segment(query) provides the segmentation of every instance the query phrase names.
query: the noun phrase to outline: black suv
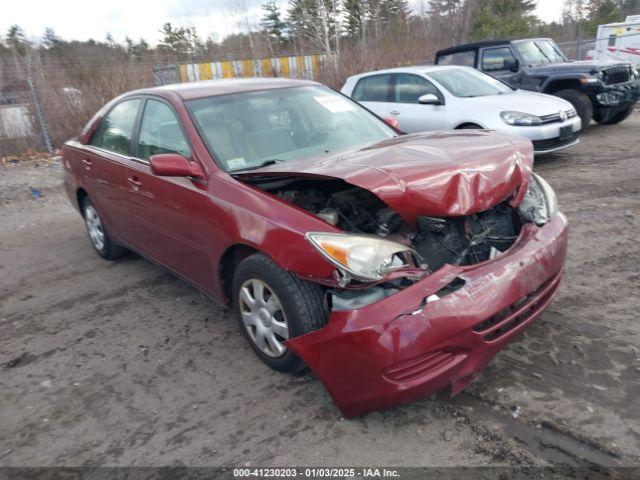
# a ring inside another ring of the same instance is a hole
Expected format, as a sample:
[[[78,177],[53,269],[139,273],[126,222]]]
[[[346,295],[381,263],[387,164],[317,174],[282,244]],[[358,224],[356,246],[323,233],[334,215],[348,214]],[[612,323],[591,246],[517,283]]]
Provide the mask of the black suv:
[[[439,65],[461,65],[473,67],[497,78],[513,87],[555,95],[569,101],[575,108],[582,120],[583,129],[587,127],[592,117],[597,123],[608,124],[619,123],[630,115],[640,95],[640,83],[638,71],[629,63],[605,61],[569,61],[554,41],[548,38],[489,41],[462,45],[438,51],[435,62]]]

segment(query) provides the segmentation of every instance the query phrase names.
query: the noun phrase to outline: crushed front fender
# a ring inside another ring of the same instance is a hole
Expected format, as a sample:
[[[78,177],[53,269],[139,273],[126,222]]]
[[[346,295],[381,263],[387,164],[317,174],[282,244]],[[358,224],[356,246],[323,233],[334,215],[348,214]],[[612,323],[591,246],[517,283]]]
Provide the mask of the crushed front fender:
[[[472,266],[447,266],[402,291],[359,309],[332,312],[326,326],[321,329],[290,340],[286,343],[319,377],[344,415],[353,416],[407,402],[450,386],[452,394],[456,394],[492,359],[494,355],[540,315],[558,290],[565,260],[568,231],[566,218],[560,213],[542,227],[527,224],[511,249],[495,259]],[[463,286],[434,300],[426,300],[453,282],[464,282]]]

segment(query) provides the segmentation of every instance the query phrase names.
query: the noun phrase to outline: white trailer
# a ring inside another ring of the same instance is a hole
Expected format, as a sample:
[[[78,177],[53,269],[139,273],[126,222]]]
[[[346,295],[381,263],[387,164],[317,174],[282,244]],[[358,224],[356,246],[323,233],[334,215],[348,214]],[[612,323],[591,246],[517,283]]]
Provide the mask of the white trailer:
[[[594,50],[588,51],[587,58],[597,60],[607,59],[630,62],[636,67],[640,67],[640,15],[632,15],[627,17],[624,22],[612,23],[598,26],[597,36]]]

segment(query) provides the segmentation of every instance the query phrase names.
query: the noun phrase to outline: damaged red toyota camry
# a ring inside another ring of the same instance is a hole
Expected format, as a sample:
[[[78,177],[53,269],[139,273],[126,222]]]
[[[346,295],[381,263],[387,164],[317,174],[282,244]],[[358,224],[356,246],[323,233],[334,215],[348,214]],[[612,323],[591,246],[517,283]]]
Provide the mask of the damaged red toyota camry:
[[[65,185],[70,198],[84,218],[93,247],[105,259],[116,259],[130,249],[160,264],[234,309],[241,331],[259,358],[275,370],[292,372],[308,366],[318,375],[346,417],[406,402],[447,387],[457,394],[492,357],[538,316],[556,294],[562,273],[567,242],[567,220],[558,210],[555,193],[543,178],[532,173],[533,151],[529,140],[496,132],[468,130],[402,135],[359,105],[316,82],[281,79],[250,79],[192,83],[133,91],[108,103],[88,124],[80,136],[64,145]]]

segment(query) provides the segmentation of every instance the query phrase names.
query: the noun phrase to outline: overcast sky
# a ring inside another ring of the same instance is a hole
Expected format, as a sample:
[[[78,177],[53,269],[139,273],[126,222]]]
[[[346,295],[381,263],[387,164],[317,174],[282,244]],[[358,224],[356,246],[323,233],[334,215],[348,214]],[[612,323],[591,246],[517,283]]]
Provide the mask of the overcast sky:
[[[35,39],[41,36],[46,27],[52,27],[61,38],[84,40],[90,38],[103,41],[109,32],[116,41],[123,41],[127,35],[135,40],[141,37],[152,43],[159,41],[159,30],[164,23],[170,22],[176,25],[194,26],[201,37],[213,36],[217,40],[221,40],[224,36],[243,29],[244,17],[240,10],[248,10],[250,20],[256,25],[262,15],[261,5],[266,0],[111,0],[104,2],[81,0],[2,0],[0,19],[0,33],[4,34],[10,25],[18,24],[25,30],[30,38]],[[563,0],[538,0],[537,15],[545,21],[559,20],[561,14]],[[282,5],[286,5],[286,0],[281,0]],[[409,0],[413,3],[418,0]]]

